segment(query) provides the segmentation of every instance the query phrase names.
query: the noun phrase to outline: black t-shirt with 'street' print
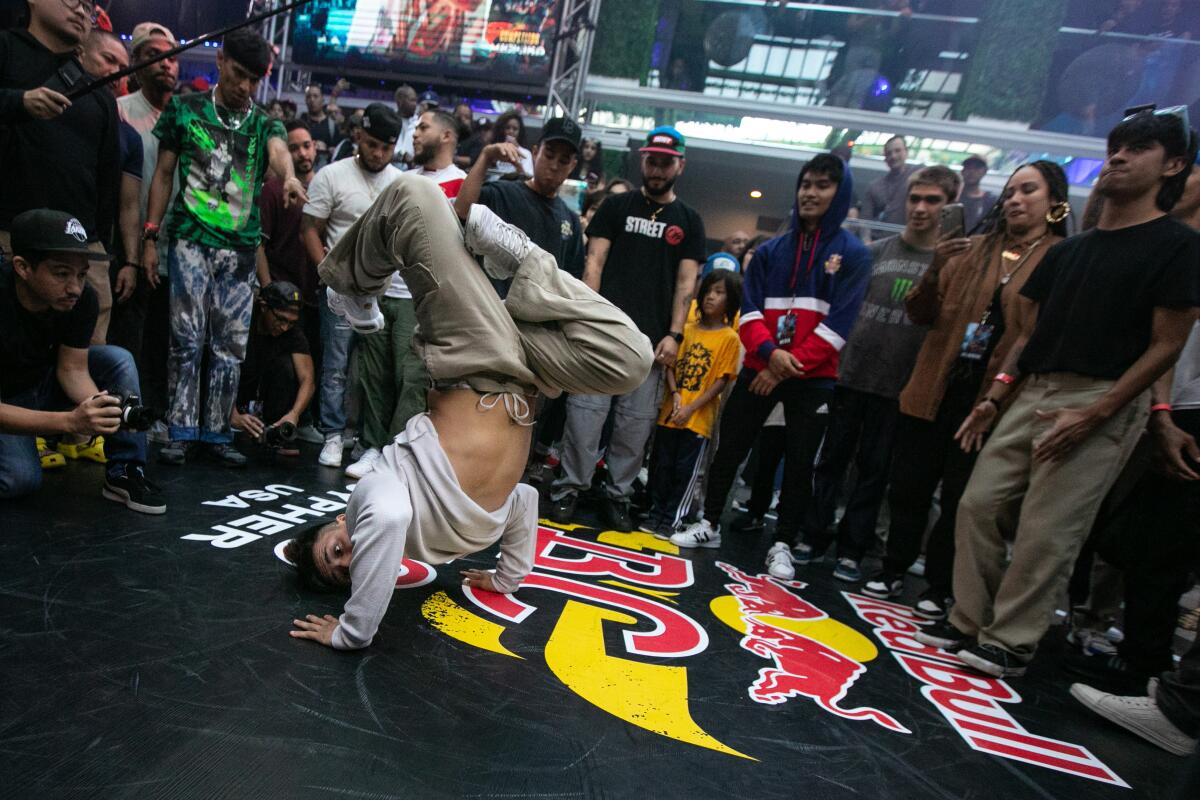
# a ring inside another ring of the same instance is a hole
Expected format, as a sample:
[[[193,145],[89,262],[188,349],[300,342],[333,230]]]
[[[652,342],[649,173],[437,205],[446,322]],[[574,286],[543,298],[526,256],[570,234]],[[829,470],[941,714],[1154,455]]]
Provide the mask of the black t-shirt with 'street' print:
[[[587,236],[607,239],[612,242],[602,272],[600,293],[628,315],[653,344],[657,344],[670,330],[672,306],[680,260],[688,259],[704,262],[706,244],[704,226],[698,213],[678,199],[665,206],[651,200],[637,190],[609,197],[598,208],[587,229]]]
[[[1020,292],[1039,304],[1037,324],[1018,362],[1023,374],[1069,372],[1105,380],[1117,380],[1150,346],[1154,308],[1184,309],[1200,305],[1200,234],[1166,215],[1146,223],[1113,230],[1094,229],[1061,242],[1050,249]]]

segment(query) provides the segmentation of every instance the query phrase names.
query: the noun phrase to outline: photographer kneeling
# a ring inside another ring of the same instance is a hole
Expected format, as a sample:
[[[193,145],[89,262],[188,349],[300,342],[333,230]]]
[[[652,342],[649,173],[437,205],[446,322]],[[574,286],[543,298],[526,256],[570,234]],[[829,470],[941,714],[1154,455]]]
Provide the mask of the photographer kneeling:
[[[231,416],[231,424],[280,455],[297,456],[299,452],[294,443],[295,430],[315,391],[315,372],[307,341],[298,325],[301,309],[301,293],[295,285],[286,281],[275,281],[261,288],[253,314],[245,361],[242,365],[237,400]]]
[[[87,284],[89,260],[109,258],[88,250],[88,234],[78,220],[64,212],[40,209],[19,214],[11,223],[12,262],[0,265],[0,500],[28,495],[40,488],[42,470],[35,442],[36,434],[63,433],[106,436],[107,468],[103,496],[142,513],[161,514],[167,510],[159,489],[144,478],[146,443],[145,434],[122,425],[123,398],[139,396],[138,374],[132,357],[125,349],[109,346],[89,346],[99,308],[96,291]]]

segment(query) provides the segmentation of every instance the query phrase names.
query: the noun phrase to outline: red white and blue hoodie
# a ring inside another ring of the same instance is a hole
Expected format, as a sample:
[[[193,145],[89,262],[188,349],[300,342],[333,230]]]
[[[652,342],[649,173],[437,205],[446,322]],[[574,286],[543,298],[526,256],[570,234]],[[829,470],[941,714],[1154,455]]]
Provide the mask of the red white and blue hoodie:
[[[739,334],[746,351],[745,366],[756,371],[764,369],[777,345],[780,321],[790,312],[795,316],[795,332],[789,350],[802,365],[805,374],[801,380],[821,380],[832,384],[838,375],[839,353],[845,344],[865,296],[871,272],[871,254],[864,244],[854,235],[841,228],[852,202],[852,178],[848,166],[832,202],[814,234],[803,233],[797,206],[793,206],[790,231],[759,245],[746,272]]]

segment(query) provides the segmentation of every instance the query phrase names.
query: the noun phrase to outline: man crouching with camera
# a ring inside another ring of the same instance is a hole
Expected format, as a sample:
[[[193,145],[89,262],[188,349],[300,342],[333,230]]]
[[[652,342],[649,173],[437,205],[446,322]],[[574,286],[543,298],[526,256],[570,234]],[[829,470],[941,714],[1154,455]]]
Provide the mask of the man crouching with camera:
[[[0,264],[0,499],[13,499],[35,492],[41,485],[41,466],[35,442],[35,435],[63,433],[106,436],[107,468],[103,496],[146,514],[163,514],[166,509],[160,490],[144,477],[147,442],[143,432],[155,415],[140,406],[138,374],[130,352],[114,346],[89,346],[99,307],[96,291],[86,282],[90,260],[109,258],[88,250],[88,234],[78,220],[66,212],[40,209],[22,213],[11,222],[11,263]]]

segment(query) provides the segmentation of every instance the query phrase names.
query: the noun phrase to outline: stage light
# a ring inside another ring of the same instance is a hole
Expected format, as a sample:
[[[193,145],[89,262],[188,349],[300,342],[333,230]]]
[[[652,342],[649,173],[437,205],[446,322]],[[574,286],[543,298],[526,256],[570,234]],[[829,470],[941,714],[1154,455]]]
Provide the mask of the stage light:
[[[759,190],[755,189],[755,190],[750,191],[749,196],[753,199],[762,199],[763,193]]]

